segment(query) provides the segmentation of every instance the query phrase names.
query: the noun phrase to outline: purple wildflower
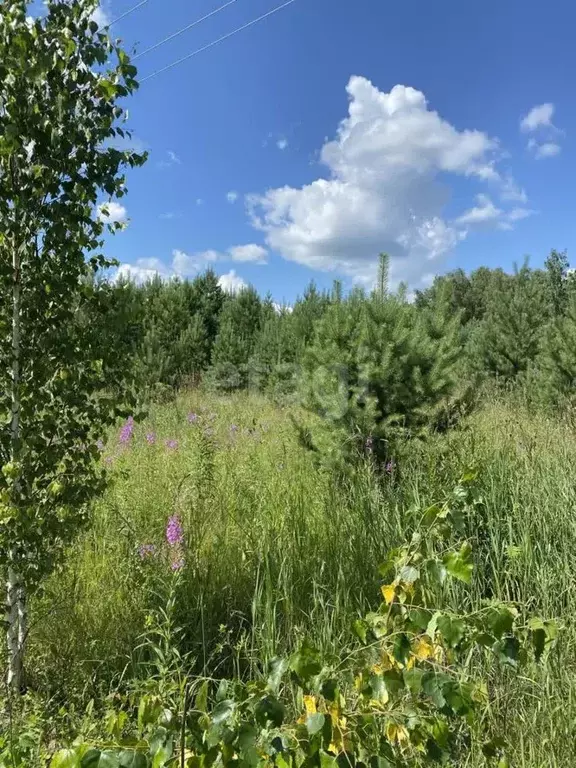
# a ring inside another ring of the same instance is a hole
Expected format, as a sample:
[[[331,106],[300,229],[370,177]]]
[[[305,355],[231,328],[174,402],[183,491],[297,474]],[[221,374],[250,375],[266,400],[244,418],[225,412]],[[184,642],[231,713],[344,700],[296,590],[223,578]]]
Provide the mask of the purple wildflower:
[[[156,552],[156,548],[154,544],[141,544],[138,550],[140,558],[143,560],[149,557],[154,556]]]
[[[104,447],[104,442],[101,437],[97,442],[96,445],[99,451],[103,451],[105,446]]]
[[[178,515],[171,515],[166,528],[166,540],[171,547],[177,547],[183,544],[184,534],[182,525]]]
[[[178,441],[174,439],[169,439],[165,441],[165,443],[166,447],[172,450],[174,450],[178,449],[178,445],[179,445]]]
[[[119,442],[123,444],[127,444],[131,439],[133,435],[134,425],[134,420],[131,415],[121,429],[119,437]]]
[[[146,434],[146,440],[149,445],[154,445],[156,441],[156,437],[155,433],[151,432]]]
[[[183,569],[185,565],[185,561],[183,557],[176,559],[174,559],[171,563],[171,570],[174,571],[179,571]]]
[[[192,412],[191,411],[188,415],[187,419],[190,424],[196,423],[199,419],[199,417],[196,413]]]

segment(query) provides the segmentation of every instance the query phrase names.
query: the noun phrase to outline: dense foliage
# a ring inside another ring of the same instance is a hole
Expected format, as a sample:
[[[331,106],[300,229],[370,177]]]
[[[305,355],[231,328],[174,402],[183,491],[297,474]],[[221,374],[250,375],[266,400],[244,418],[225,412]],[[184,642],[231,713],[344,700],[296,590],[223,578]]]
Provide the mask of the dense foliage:
[[[48,0],[45,14],[32,18],[27,0],[5,0],[0,13],[0,295],[0,562],[7,573],[6,619],[10,657],[8,683],[17,691],[21,686],[22,659],[27,633],[26,591],[41,582],[86,519],[87,505],[103,487],[103,474],[97,463],[97,442],[130,402],[120,395],[128,380],[108,363],[115,352],[114,341],[108,346],[95,321],[106,315],[111,290],[94,279],[97,272],[113,265],[102,253],[104,230],[116,231],[117,224],[106,225],[106,206],[97,203],[125,195],[125,169],[142,164],[146,157],[112,147],[111,142],[124,136],[125,111],[118,102],[134,92],[136,71],[125,52],[91,19],[96,3],[92,0],[70,3]]]

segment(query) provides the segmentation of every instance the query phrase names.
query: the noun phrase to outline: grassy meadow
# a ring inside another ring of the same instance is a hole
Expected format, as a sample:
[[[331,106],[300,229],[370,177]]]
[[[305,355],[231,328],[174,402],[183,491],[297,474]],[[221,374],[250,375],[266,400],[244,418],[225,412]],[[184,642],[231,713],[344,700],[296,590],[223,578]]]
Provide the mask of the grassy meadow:
[[[161,555],[168,517],[178,514],[186,535],[185,565],[173,603],[180,652],[194,674],[256,678],[267,660],[295,649],[305,635],[325,653],[345,656],[353,619],[379,604],[379,565],[388,550],[405,540],[414,524],[414,507],[443,498],[467,467],[477,467],[481,503],[470,530],[475,566],[472,587],[453,597],[471,611],[487,596],[515,601],[544,617],[560,620],[560,639],[546,666],[523,671],[521,675],[493,675],[489,681],[491,701],[483,715],[511,740],[514,765],[531,767],[576,765],[576,619],[576,482],[576,435],[571,424],[531,413],[496,397],[452,432],[400,448],[393,471],[378,479],[367,465],[344,488],[314,465],[309,454],[298,445],[288,410],[255,396],[214,397],[193,392],[170,404],[155,406],[124,445],[112,433],[103,455],[113,481],[95,509],[93,524],[69,553],[66,561],[34,603],[28,662],[31,687],[51,699],[63,722],[133,679],[145,681],[149,672],[140,648],[150,622],[150,611],[166,603],[160,586],[169,565]],[[483,758],[471,750],[466,766],[484,765]]]

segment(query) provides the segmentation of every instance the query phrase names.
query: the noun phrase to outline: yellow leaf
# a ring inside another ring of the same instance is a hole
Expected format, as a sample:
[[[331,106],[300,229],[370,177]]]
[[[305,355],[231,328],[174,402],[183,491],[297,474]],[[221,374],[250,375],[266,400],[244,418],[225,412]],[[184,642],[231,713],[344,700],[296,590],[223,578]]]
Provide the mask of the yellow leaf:
[[[382,674],[383,671],[385,671],[383,665],[379,663],[375,663],[371,668],[371,671],[375,674]]]
[[[401,745],[409,740],[409,734],[406,728],[402,725],[395,723],[391,722],[386,725],[386,736],[389,742],[396,742]]]
[[[393,601],[395,596],[396,584],[391,584],[389,585],[382,585],[381,590],[382,594],[387,605],[390,605]]]
[[[384,671],[395,669],[398,665],[392,654],[386,650],[383,650],[381,656],[382,662],[381,660],[381,665]]]
[[[434,647],[429,638],[425,635],[419,637],[414,641],[412,649],[415,657],[419,660],[423,661],[434,657]]]
[[[317,712],[316,700],[314,696],[310,695],[304,695],[303,700],[304,698],[304,704],[306,712],[309,715],[316,714]]]

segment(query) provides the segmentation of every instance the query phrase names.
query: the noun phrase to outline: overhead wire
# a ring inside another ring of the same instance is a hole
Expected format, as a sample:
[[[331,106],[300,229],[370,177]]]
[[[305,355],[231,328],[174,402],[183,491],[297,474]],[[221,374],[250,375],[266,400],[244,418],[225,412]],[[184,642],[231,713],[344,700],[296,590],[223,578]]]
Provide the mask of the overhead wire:
[[[287,1],[245,24],[220,37],[208,44],[201,47],[168,65],[153,72],[149,75],[141,79],[139,83],[143,83],[171,69],[226,40],[244,30],[275,14],[297,1],[295,0],[287,0]]]
[[[222,11],[229,6],[238,1],[236,0],[228,0],[228,2],[182,28],[155,44],[134,56],[132,60],[134,61],[151,52],[174,39],[185,32],[193,28],[213,16]]]
[[[144,5],[150,1],[148,0],[142,0],[140,2],[110,22],[107,26],[109,28],[115,24],[128,16],[132,13],[137,10]]]

